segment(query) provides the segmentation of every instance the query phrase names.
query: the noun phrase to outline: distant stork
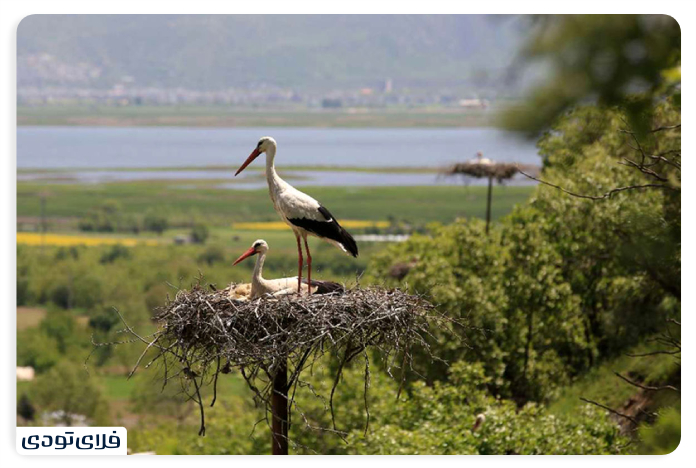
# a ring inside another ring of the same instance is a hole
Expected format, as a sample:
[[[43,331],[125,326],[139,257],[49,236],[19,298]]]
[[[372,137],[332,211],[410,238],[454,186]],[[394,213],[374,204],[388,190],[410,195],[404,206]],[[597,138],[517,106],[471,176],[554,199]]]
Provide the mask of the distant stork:
[[[253,243],[251,247],[234,262],[234,266],[247,258],[254,255],[258,255],[252,277],[250,297],[252,299],[268,294],[276,296],[287,295],[292,293],[296,290],[304,292],[308,294],[326,294],[334,292],[342,292],[344,288],[338,283],[323,281],[311,281],[301,282],[299,277],[292,277],[270,280],[263,279],[262,273],[263,267],[268,250],[268,245],[264,240],[260,239]]]
[[[308,279],[311,283],[311,269],[312,259],[307,241],[307,235],[321,238],[337,246],[353,257],[358,257],[358,247],[352,236],[344,229],[340,225],[330,212],[315,199],[299,191],[280,178],[275,169],[274,160],[277,148],[276,141],[270,137],[262,137],[255,148],[247,159],[237,171],[235,176],[242,172],[245,168],[261,154],[266,152],[266,175],[270,195],[275,209],[283,220],[290,226],[296,236],[298,252],[298,291],[299,293],[302,276],[303,260],[301,241],[302,238],[307,254]]]

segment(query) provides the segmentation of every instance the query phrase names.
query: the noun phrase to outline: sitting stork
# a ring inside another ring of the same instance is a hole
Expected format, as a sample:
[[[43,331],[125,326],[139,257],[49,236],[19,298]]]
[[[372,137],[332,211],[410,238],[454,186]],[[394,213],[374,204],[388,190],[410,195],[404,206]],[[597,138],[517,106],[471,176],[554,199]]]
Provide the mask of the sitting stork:
[[[256,147],[235,174],[236,177],[241,172],[262,153],[266,153],[266,175],[270,195],[275,209],[283,220],[290,226],[294,233],[297,241],[299,270],[298,275],[298,293],[302,277],[303,256],[300,238],[303,240],[307,255],[308,281],[311,282],[311,267],[312,259],[307,241],[307,235],[321,238],[339,247],[346,253],[354,257],[358,257],[358,247],[352,236],[344,229],[340,225],[331,213],[317,201],[311,197],[296,189],[280,178],[275,169],[274,160],[277,148],[276,141],[270,137],[262,137]]]
[[[342,292],[344,289],[340,284],[326,281],[311,281],[301,282],[298,277],[292,277],[270,280],[263,279],[262,273],[263,267],[268,249],[268,245],[264,240],[260,239],[253,243],[251,247],[234,262],[234,266],[247,258],[254,255],[258,255],[252,277],[250,297],[252,299],[268,294],[275,296],[280,296],[294,293],[295,290],[305,292],[309,295],[312,294],[326,294],[336,292]]]

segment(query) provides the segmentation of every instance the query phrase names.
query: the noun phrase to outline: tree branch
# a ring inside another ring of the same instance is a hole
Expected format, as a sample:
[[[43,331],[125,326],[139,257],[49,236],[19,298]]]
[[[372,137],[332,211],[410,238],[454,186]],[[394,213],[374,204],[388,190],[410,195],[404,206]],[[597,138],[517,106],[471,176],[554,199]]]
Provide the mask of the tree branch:
[[[681,128],[681,124],[675,124],[677,125],[665,126],[661,126],[654,129],[650,130],[650,133],[655,133],[660,131],[669,130],[679,129]]]
[[[680,353],[681,351],[680,350],[670,351],[659,350],[659,351],[637,354],[626,354],[626,356],[631,357],[644,357],[649,356],[666,354],[667,355],[675,355]]]
[[[604,409],[615,415],[625,418],[629,420],[637,426],[639,423],[635,418],[619,412],[611,408],[591,400],[587,399],[583,397],[580,397],[580,400],[585,401],[583,402],[589,403]]]
[[[651,188],[660,189],[677,190],[672,187],[662,184],[650,184],[634,185],[616,188],[613,189],[603,194],[598,196],[579,194],[566,189],[560,186],[543,180],[530,175],[518,168],[518,170],[521,174],[530,179],[540,183],[557,189],[569,195],[579,198],[594,200],[601,200],[610,198],[614,194],[628,190],[645,189]]]
[[[658,387],[652,386],[646,386],[633,381],[622,375],[617,372],[614,372],[615,375],[623,380],[628,383],[634,386],[642,389],[648,391],[672,390],[673,391],[679,392],[679,389],[670,385],[662,386]]]

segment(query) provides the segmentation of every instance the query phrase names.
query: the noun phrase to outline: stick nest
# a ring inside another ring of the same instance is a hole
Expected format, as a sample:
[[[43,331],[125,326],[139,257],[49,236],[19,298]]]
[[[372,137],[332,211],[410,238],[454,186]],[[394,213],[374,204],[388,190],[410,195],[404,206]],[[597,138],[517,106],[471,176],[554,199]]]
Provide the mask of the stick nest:
[[[254,392],[257,403],[265,405],[269,415],[273,379],[278,371],[287,369],[288,379],[286,391],[289,407],[293,409],[293,400],[298,384],[309,385],[301,380],[303,372],[327,352],[335,356],[339,363],[329,401],[333,428],[320,428],[337,432],[333,412],[333,396],[344,366],[359,354],[365,356],[365,401],[369,425],[369,410],[367,406],[367,388],[369,384],[369,364],[368,347],[378,351],[390,376],[393,368],[401,368],[401,384],[412,361],[411,348],[421,346],[432,359],[428,342],[433,327],[450,328],[452,320],[441,314],[421,296],[408,294],[400,290],[375,287],[350,289],[341,294],[303,296],[265,297],[249,301],[235,300],[229,296],[229,288],[221,291],[209,291],[198,285],[189,290],[181,290],[154,316],[160,325],[159,330],[149,337],[140,337],[126,323],[126,330],[134,335],[147,346],[134,368],[133,373],[147,353],[154,350],[155,355],[146,366],[158,361],[164,364],[164,383],[179,375],[191,390],[190,397],[199,404],[201,416],[201,436],[205,431],[204,403],[200,391],[204,385],[213,385],[215,402],[218,375],[237,369]]]
[[[492,178],[496,179],[498,183],[511,179],[518,173],[518,165],[513,163],[498,163],[488,162],[471,161],[467,162],[454,164],[444,170],[443,174],[448,176],[463,175],[478,178]]]
[[[389,350],[408,346],[419,338],[419,333],[427,331],[428,323],[426,317],[433,307],[420,297],[407,294],[399,290],[370,289],[353,289],[341,294],[302,296],[291,295],[278,298],[263,298],[251,301],[239,301],[228,297],[228,289],[211,293],[198,286],[189,291],[181,291],[154,318],[162,324],[161,335],[164,341],[176,344],[180,351],[194,352],[198,358],[207,360],[211,357],[224,357],[226,364],[235,367],[256,367],[271,368],[284,359],[301,359],[308,349],[337,346],[350,342],[353,347],[382,346]]]

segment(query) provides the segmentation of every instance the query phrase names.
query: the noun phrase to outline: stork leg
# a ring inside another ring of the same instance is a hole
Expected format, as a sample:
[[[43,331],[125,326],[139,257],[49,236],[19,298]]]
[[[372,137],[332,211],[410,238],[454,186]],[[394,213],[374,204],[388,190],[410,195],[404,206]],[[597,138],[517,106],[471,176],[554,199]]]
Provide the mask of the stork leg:
[[[311,294],[311,275],[312,259],[306,236],[303,236],[304,243],[307,255],[308,279],[308,295]]]
[[[297,244],[298,250],[298,295],[301,294],[302,273],[303,265],[303,256],[302,249],[300,241],[300,236],[296,235]]]

